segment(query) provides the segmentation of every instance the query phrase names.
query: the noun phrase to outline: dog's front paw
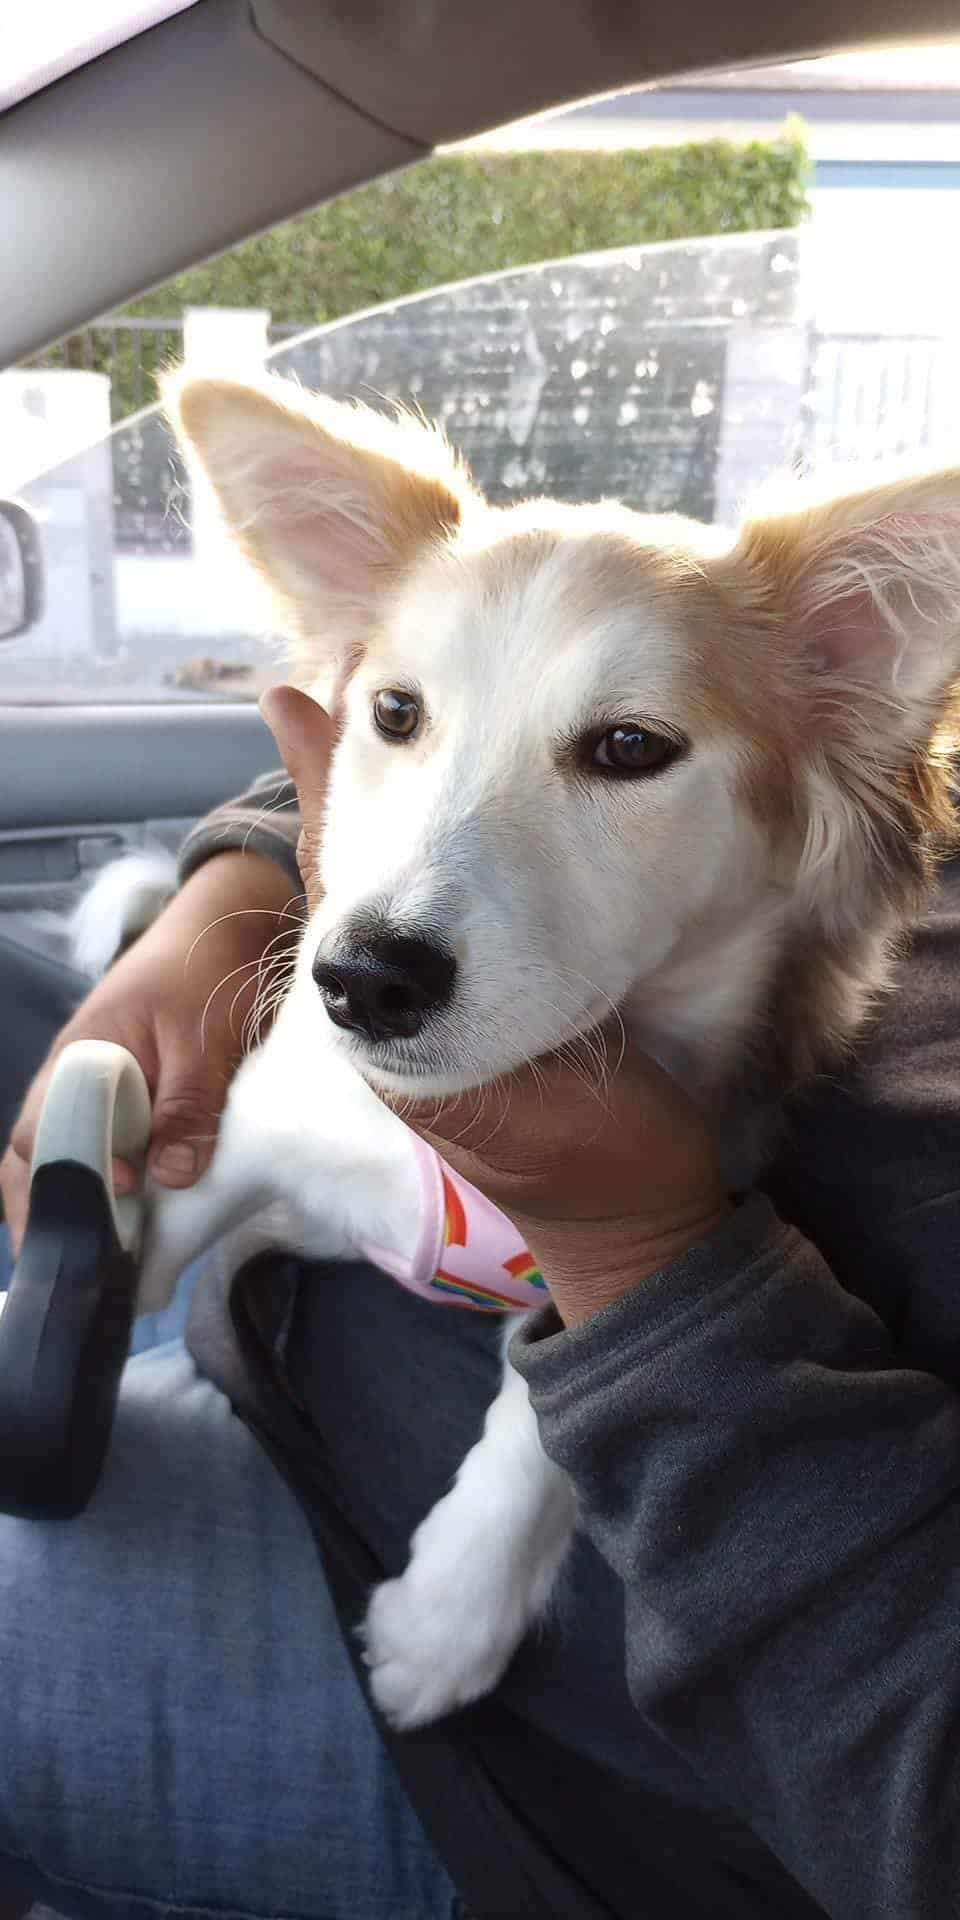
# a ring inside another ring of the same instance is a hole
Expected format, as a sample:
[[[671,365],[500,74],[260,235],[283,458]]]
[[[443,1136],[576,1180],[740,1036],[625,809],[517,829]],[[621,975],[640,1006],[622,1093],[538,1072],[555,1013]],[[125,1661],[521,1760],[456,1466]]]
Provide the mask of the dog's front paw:
[[[490,1691],[509,1663],[523,1629],[507,1619],[502,1606],[485,1607],[481,1595],[465,1593],[456,1581],[432,1582],[426,1569],[419,1566],[415,1557],[404,1577],[383,1583],[373,1594],[364,1626],[365,1660],[371,1671],[371,1692],[380,1711],[396,1730],[406,1731],[438,1719]]]

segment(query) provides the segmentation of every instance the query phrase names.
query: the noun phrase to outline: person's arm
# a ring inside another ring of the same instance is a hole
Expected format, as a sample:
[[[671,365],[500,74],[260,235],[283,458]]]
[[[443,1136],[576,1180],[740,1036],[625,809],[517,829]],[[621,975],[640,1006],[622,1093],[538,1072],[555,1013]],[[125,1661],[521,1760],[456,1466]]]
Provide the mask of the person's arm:
[[[81,1038],[111,1039],[127,1046],[142,1064],[154,1100],[149,1170],[162,1185],[190,1186],[209,1164],[229,1083],[242,1055],[263,978],[260,966],[293,946],[302,924],[302,893],[296,855],[300,824],[294,785],[282,770],[265,777],[197,825],[180,852],[180,888],[155,922],[96,984],[59,1035],[29,1089],[5,1154],[0,1159],[0,1203],[16,1251],[25,1228],[35,1127],[53,1066],[64,1045]],[[115,1173],[120,1190],[133,1184],[133,1171],[118,1164]]]
[[[178,864],[181,883],[191,877],[204,863],[228,849],[260,854],[278,866],[288,879],[290,893],[299,896],[303,891],[297,859],[300,819],[296,788],[286,769],[281,767],[259,777],[243,792],[201,819],[189,832],[181,847]]]
[[[960,860],[944,869],[935,906],[915,935],[893,996],[842,1077],[814,1088],[795,1113],[770,1188],[804,1233],[787,1230],[763,1201],[751,1201],[708,1241],[567,1333],[549,1316],[522,1335],[514,1356],[529,1381],[545,1442],[578,1481],[585,1524],[624,1578],[631,1682],[638,1705],[713,1780],[831,1914],[925,1920],[960,1911],[960,1283],[960,1080],[955,1039],[960,968]],[[559,1279],[578,1298],[577,1274]]]
[[[871,1309],[841,1289],[814,1248],[755,1197],[679,1260],[569,1329],[550,1308],[516,1337],[511,1356],[528,1383],[546,1449],[575,1481],[583,1525],[624,1582],[628,1680],[638,1709],[722,1791],[734,1809],[836,1920],[947,1920],[960,1901],[960,1397],[930,1373],[906,1370],[889,1334]]]
[[[783,1222],[761,1194],[719,1209],[708,1156],[683,1099],[642,1075],[613,1082],[599,1127],[561,1064],[538,1068],[554,1077],[546,1098],[523,1078],[491,1148],[481,1110],[475,1150],[463,1099],[427,1122],[434,1144],[520,1223],[553,1298],[514,1338],[510,1358],[527,1381],[546,1451],[571,1475],[583,1526],[624,1584],[627,1679],[636,1705],[836,1920],[952,1920],[960,1905],[960,1398],[955,1387],[909,1359],[877,1312],[839,1284],[809,1239]],[[851,1241],[861,1240],[861,1271],[888,1238],[913,1249],[912,1291],[941,1299],[960,1244],[960,1190],[946,1181],[917,1208],[905,1207],[895,1164],[879,1160],[870,1194],[848,1187]],[[940,1085],[922,1115],[932,1061],[920,1043],[920,1077],[900,1092],[905,1121],[937,1131],[960,1159],[960,1078],[948,1103]],[[883,1219],[885,1185],[894,1197],[898,1220]]]

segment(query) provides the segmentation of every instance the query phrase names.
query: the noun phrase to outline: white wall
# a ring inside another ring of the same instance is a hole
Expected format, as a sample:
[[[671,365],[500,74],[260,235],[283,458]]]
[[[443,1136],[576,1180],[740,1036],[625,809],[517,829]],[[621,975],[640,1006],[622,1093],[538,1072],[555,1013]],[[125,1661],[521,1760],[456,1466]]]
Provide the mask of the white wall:
[[[110,648],[114,640],[112,553],[112,471],[107,437],[110,426],[110,381],[105,375],[84,371],[12,370],[0,373],[0,495],[15,497],[29,485],[31,507],[41,522],[45,564],[46,607],[42,619],[21,642],[47,658],[63,660]]]
[[[960,238],[960,192],[947,188],[837,188],[820,188],[813,193],[808,255],[815,324],[820,332],[838,332],[948,334],[960,331],[960,270],[957,263]]]
[[[117,632],[127,641],[156,632],[212,643],[228,634],[246,634],[252,637],[269,631],[270,617],[267,595],[257,576],[231,550],[225,555],[146,555],[116,554],[114,565]]]
[[[191,470],[192,553],[116,554],[113,536],[113,474],[110,441],[110,381],[103,373],[16,370],[0,374],[0,495],[16,496],[26,489],[28,504],[41,523],[45,563],[46,609],[42,621],[5,650],[2,663],[22,673],[26,662],[74,664],[93,659],[110,677],[110,660],[122,661],[141,636],[160,636],[173,643],[182,638],[184,657],[233,634],[255,637],[269,633],[270,617],[265,590],[230,545],[206,481],[197,470]],[[261,370],[268,344],[269,315],[265,310],[187,309],[184,327],[184,361],[193,371],[248,376]]]

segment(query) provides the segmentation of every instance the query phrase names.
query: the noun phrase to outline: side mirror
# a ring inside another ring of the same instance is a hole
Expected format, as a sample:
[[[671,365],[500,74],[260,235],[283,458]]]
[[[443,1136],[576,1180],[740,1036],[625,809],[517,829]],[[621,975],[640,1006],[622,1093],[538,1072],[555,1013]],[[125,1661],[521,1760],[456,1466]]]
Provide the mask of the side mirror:
[[[17,502],[0,499],[0,641],[13,639],[37,623],[44,610],[44,574],[41,544],[36,521],[26,508]]]

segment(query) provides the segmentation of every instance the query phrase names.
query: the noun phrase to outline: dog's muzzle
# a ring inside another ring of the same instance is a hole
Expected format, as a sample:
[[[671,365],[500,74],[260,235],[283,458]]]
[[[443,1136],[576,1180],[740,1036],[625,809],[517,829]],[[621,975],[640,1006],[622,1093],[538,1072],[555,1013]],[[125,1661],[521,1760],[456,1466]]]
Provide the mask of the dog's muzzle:
[[[319,948],[311,971],[330,1019],[338,1026],[361,1034],[374,1043],[416,1036],[427,1020],[451,1002],[456,978],[456,962],[451,955],[427,940],[389,934],[372,934],[356,942],[341,941],[331,953]]]

